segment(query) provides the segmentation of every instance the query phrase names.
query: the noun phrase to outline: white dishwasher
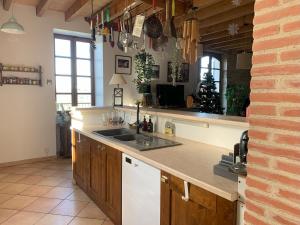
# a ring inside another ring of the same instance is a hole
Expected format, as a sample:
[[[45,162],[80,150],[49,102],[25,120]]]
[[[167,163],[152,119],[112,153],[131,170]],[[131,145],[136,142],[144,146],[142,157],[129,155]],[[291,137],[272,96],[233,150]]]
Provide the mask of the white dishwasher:
[[[130,156],[123,154],[122,165],[122,225],[160,225],[160,174],[161,176],[160,170],[153,167]]]

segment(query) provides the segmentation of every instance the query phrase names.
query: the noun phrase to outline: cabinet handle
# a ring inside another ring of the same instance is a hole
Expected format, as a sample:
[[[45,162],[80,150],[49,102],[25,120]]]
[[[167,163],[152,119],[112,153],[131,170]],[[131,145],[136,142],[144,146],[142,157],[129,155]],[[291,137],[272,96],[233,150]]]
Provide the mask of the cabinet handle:
[[[189,185],[187,181],[184,181],[184,194],[186,195],[182,196],[182,200],[187,201],[185,202],[189,201]]]
[[[161,176],[161,182],[163,183],[167,183],[168,181],[168,177],[164,176]]]

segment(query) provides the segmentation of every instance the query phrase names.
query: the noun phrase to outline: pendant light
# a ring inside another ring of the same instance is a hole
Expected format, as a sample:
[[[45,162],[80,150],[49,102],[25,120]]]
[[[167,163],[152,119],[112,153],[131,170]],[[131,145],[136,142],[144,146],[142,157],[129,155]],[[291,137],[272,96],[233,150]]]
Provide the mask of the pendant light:
[[[8,21],[5,23],[0,27],[0,31],[7,33],[14,34],[24,34],[25,32],[24,27],[20,24],[19,24],[14,16],[14,5],[13,3],[12,10],[12,14]]]

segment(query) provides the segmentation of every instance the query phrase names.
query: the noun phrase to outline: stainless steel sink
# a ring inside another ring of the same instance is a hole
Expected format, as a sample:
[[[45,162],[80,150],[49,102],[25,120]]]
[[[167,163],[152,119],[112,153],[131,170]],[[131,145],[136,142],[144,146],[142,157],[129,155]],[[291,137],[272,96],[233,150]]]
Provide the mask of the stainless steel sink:
[[[115,129],[96,131],[92,132],[94,133],[101,136],[108,138],[112,140],[118,141],[126,145],[134,148],[141,151],[153,150],[156,149],[181,145],[181,143],[176,142],[169,140],[161,138],[148,134],[136,134],[132,131],[128,129],[122,128],[120,129]]]
[[[121,129],[112,129],[106,130],[94,131],[93,133],[100,135],[107,136],[115,136],[124,135],[131,134],[133,133],[129,130],[124,128],[119,128]]]

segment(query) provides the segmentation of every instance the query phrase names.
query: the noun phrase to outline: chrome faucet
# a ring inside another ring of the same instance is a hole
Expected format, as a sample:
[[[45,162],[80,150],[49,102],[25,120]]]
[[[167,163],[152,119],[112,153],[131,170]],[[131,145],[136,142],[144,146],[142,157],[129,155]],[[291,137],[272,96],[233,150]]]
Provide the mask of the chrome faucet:
[[[139,121],[140,114],[139,116],[140,112],[140,102],[137,102],[137,120],[136,124],[137,122],[136,126],[137,125],[136,129],[136,133],[139,134],[140,134],[140,119]]]

